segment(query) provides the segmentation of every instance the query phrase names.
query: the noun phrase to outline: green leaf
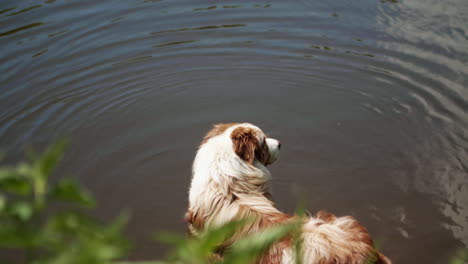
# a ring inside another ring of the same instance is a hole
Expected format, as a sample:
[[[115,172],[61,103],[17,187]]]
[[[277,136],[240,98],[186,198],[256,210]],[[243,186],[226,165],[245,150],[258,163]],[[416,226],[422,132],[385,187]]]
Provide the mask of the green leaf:
[[[33,165],[31,169],[31,178],[32,176],[35,204],[36,208],[41,209],[44,207],[44,202],[47,189],[47,181],[53,170],[56,166],[63,154],[67,144],[67,140],[61,140],[54,144],[50,147],[38,158],[34,158]]]
[[[0,196],[0,216],[1,214],[5,208],[7,203],[7,200],[5,196],[1,195]]]
[[[95,229],[98,229],[99,225],[96,221],[89,217],[78,212],[72,211],[68,209],[56,215],[50,216],[47,221],[45,231],[52,232],[60,233],[64,235],[73,235],[71,236],[85,235],[88,233],[93,233]]]
[[[21,201],[13,203],[9,209],[11,213],[12,214],[16,216],[23,221],[26,221],[30,219],[34,212],[33,207],[31,204],[24,201]]]
[[[159,234],[158,239],[175,245],[176,249],[170,254],[169,260],[171,260],[175,263],[189,263],[194,264],[198,263],[203,264],[208,263],[210,258],[219,246],[230,237],[234,234],[237,229],[244,225],[246,221],[234,221],[229,223],[219,226],[209,228],[198,236],[188,239],[183,240],[179,236],[166,234],[168,233]]]
[[[50,175],[62,157],[66,148],[68,144],[68,140],[63,139],[57,142],[47,149],[42,155],[36,162],[35,166],[40,172],[42,176],[46,177]]]
[[[10,177],[3,177],[0,182],[0,188],[1,190],[15,194],[24,196],[30,194],[31,190],[31,182],[27,178],[22,175],[18,174],[10,174]]]
[[[35,237],[37,230],[31,230],[30,225],[27,224],[31,222],[24,222],[20,220],[15,217],[3,217],[1,222],[0,229],[0,248],[28,248],[34,245]]]
[[[200,241],[199,245],[201,250],[205,256],[210,256],[208,255],[214,251],[220,244],[230,237],[240,228],[248,222],[246,221],[233,221],[218,227],[210,228],[205,232],[200,235]]]
[[[263,231],[256,234],[243,239],[234,244],[232,248],[228,253],[226,257],[223,262],[225,264],[239,264],[250,263],[255,260],[273,244],[290,233],[295,231],[298,227],[299,222],[294,222],[286,224],[277,226],[266,229]]]
[[[50,193],[50,198],[57,200],[64,201],[72,202],[78,204],[88,207],[95,207],[95,202],[91,194],[87,191],[79,187],[78,183],[73,180],[69,179],[62,179],[57,185],[53,187]]]
[[[44,263],[51,264],[56,263],[79,264],[83,263],[90,264],[102,264],[123,257],[129,249],[129,243],[122,235],[122,231],[127,221],[128,217],[124,214],[120,216],[110,224],[105,225],[98,222],[89,217],[78,212],[71,212],[69,210],[56,216],[51,217],[48,222],[41,235],[41,240],[42,244],[51,251],[51,255],[49,255]]]

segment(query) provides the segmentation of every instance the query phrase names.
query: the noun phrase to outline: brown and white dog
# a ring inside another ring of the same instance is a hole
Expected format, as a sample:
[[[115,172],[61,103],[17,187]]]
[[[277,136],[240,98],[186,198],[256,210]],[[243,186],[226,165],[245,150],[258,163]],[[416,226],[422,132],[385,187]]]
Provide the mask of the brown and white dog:
[[[193,165],[193,175],[189,193],[189,206],[186,218],[189,225],[189,232],[195,236],[207,226],[224,224],[230,221],[249,218],[254,220],[238,231],[223,245],[225,248],[244,236],[254,234],[260,230],[290,221],[293,217],[281,212],[275,207],[268,185],[271,175],[266,166],[272,163],[277,159],[281,145],[279,141],[271,138],[267,138],[259,128],[249,123],[231,123],[227,124],[217,124],[204,138],[196,155]],[[303,233],[302,256],[304,264],[356,264],[373,263],[388,264],[392,262],[375,249],[368,231],[350,216],[336,217],[332,214],[321,211],[314,216],[307,219],[302,228]],[[285,264],[294,263],[293,245],[291,239],[284,239],[271,247],[257,262],[263,264]],[[221,256],[224,249],[220,249]]]

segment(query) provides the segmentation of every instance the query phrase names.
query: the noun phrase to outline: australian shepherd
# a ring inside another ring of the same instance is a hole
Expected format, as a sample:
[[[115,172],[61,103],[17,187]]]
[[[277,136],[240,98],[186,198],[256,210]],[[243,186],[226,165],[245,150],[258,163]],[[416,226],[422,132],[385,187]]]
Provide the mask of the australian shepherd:
[[[188,224],[189,233],[195,236],[209,226],[221,225],[234,220],[248,219],[254,219],[238,230],[222,247],[228,248],[240,238],[254,234],[264,229],[290,221],[295,217],[281,212],[276,208],[268,185],[271,178],[270,173],[266,166],[274,162],[278,157],[281,145],[278,140],[266,137],[262,130],[249,123],[216,124],[205,136],[200,145],[193,164],[192,180],[189,192],[189,205],[186,217]],[[385,264],[391,264],[390,260],[376,250],[368,231],[351,216],[337,217],[330,213],[320,211],[314,216],[307,219],[302,226],[302,241],[301,256],[303,264],[366,264],[374,263]],[[276,243],[265,253],[260,257],[256,263],[267,264],[289,264],[296,263],[292,239],[283,239]]]

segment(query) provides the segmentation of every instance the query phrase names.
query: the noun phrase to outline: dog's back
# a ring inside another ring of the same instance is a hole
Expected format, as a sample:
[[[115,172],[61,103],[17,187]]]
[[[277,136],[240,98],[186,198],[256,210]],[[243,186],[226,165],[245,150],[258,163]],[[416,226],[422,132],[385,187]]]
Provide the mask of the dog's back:
[[[344,264],[387,264],[391,263],[387,258],[376,250],[372,240],[368,231],[351,216],[337,217],[330,213],[324,211],[320,211],[305,224],[303,230],[303,236],[304,240],[303,245],[303,263]]]

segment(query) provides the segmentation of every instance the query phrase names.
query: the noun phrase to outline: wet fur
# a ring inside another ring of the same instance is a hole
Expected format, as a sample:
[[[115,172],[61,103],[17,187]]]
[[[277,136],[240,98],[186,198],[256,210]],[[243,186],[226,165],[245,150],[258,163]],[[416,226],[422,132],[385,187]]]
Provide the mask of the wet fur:
[[[205,137],[196,155],[193,166],[193,175],[189,195],[189,206],[186,217],[190,234],[195,236],[207,226],[224,224],[230,221],[249,218],[254,220],[239,230],[220,247],[218,254],[222,256],[223,251],[244,236],[254,234],[266,228],[290,221],[294,217],[281,212],[276,208],[271,195],[268,184],[271,177],[266,165],[274,161],[272,151],[276,143],[269,138],[270,146],[262,131],[256,126],[246,123],[217,124]],[[303,263],[326,264],[357,264],[370,263],[387,264],[392,263],[374,248],[372,240],[366,229],[350,216],[337,217],[330,213],[319,211],[315,217],[310,217],[303,226]],[[291,239],[284,238],[269,249],[257,262],[263,264],[272,263],[285,264],[294,263]]]

